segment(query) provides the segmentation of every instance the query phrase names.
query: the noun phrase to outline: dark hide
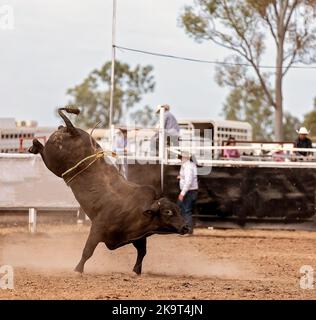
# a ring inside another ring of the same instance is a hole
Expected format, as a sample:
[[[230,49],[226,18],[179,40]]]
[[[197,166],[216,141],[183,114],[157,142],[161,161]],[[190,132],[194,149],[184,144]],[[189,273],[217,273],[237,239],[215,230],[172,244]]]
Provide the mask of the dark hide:
[[[81,207],[92,221],[91,230],[80,261],[75,270],[83,273],[85,263],[92,255],[98,243],[103,242],[108,248],[112,250],[132,242],[137,250],[137,260],[133,270],[138,274],[141,274],[142,261],[146,253],[146,237],[156,233],[186,233],[188,230],[177,206],[165,198],[157,199],[154,187],[135,184],[127,181],[122,177],[114,166],[110,164],[102,157],[72,180],[69,185]],[[80,161],[86,157],[94,154],[100,147],[90,136],[87,132],[73,126],[69,119],[63,114],[63,110],[78,115],[79,109],[63,108],[58,110],[67,127],[61,126],[50,137],[44,147],[36,138],[28,151],[35,154],[39,153],[48,169],[59,177],[66,171],[74,166]],[[70,178],[75,174],[86,167],[90,160],[79,167],[73,172],[66,176],[66,180]]]

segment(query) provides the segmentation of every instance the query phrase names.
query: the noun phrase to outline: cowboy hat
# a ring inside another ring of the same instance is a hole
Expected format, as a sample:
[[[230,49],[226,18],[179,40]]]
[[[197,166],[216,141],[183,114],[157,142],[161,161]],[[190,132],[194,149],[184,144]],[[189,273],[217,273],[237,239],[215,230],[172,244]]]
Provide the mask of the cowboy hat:
[[[156,113],[160,112],[160,109],[163,108],[167,111],[170,110],[170,106],[168,104],[160,105],[161,104],[157,105],[155,113],[156,111]]]
[[[305,134],[307,135],[311,132],[309,131],[304,127],[302,127],[298,130],[295,131],[299,134]]]
[[[192,153],[188,151],[181,151],[181,156],[184,157],[188,158],[192,156]]]
[[[190,151],[186,151],[182,150],[181,152],[178,152],[178,159],[183,160],[183,158],[187,159],[192,162],[196,165],[198,166],[198,162],[195,155],[191,152]]]
[[[115,124],[115,129],[118,131],[124,132],[122,131],[128,131],[128,127],[125,125],[121,124],[117,124],[116,126]]]
[[[179,160],[180,159],[184,158],[191,159],[192,155],[192,153],[188,151],[184,150],[179,151],[181,150],[177,151],[178,155]]]

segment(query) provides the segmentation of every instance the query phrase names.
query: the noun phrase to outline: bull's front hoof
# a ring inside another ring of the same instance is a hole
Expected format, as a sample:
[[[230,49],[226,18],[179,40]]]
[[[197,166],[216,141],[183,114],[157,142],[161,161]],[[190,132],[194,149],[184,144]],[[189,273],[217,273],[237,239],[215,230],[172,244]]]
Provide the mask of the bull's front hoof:
[[[84,277],[84,273],[78,272],[74,270],[73,275],[73,277],[78,279],[79,277],[79,279]]]
[[[75,274],[82,275],[83,273],[84,272],[74,269]]]
[[[73,270],[77,273],[82,274],[84,270],[79,264],[78,266],[75,266],[77,267]]]
[[[136,265],[133,269],[133,271],[137,274],[135,275],[140,276],[142,271],[141,268],[142,267],[136,267]]]

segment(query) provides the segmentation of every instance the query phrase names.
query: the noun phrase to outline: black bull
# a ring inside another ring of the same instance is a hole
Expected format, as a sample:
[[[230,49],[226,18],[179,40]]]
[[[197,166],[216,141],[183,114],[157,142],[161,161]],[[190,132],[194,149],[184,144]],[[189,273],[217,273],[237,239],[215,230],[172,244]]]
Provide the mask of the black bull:
[[[124,179],[113,165],[109,164],[103,156],[99,157],[101,149],[94,139],[86,132],[73,126],[69,119],[63,114],[63,110],[72,113],[79,114],[79,109],[67,108],[60,108],[59,113],[67,127],[61,126],[50,137],[44,147],[37,139],[33,139],[33,144],[28,151],[35,154],[40,154],[47,168],[56,175],[65,179],[82,208],[91,220],[91,229],[79,263],[74,271],[83,272],[85,263],[92,255],[98,243],[103,242],[111,251],[131,242],[137,250],[137,259],[133,271],[137,274],[141,274],[143,259],[146,253],[146,238],[153,234],[177,233],[185,234],[188,230],[177,206],[165,198],[158,199],[154,188],[150,186],[134,184]]]

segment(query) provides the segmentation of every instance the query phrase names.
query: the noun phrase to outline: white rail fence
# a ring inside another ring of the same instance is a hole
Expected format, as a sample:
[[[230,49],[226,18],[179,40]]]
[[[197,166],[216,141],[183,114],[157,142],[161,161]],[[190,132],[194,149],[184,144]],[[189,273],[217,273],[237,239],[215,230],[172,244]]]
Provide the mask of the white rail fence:
[[[63,180],[57,177],[46,168],[40,156],[25,154],[0,154],[0,210],[16,210],[25,209],[29,211],[29,228],[31,232],[36,232],[37,212],[40,210],[54,210],[59,211],[79,210],[79,205],[71,191],[66,185]],[[197,159],[200,164],[207,166],[233,166],[266,167],[316,168],[316,148],[300,149],[289,146],[237,145],[235,146],[191,146],[169,147],[169,151],[174,154],[171,160],[168,156],[168,152],[162,152],[162,146],[160,146],[160,152],[159,157],[142,157],[135,159],[135,156],[128,157],[129,163],[160,163],[162,172],[161,179],[163,184],[163,165],[179,164],[180,160],[175,157],[183,150],[188,150],[194,154],[199,151],[203,151],[204,157],[201,159]],[[242,156],[237,159],[212,159],[212,151],[222,151],[224,149],[236,149],[248,151],[268,151],[272,152],[270,158],[265,158],[255,154],[249,159]],[[312,154],[311,158],[305,157],[306,161],[292,158],[296,151],[307,152]],[[273,161],[273,151],[282,151],[287,157],[282,161]]]
[[[169,147],[169,149],[174,156],[165,160],[165,163],[172,164],[179,164],[181,160],[177,159],[177,155],[181,154],[181,151],[188,151],[192,154],[196,155],[196,158],[199,164],[209,166],[224,166],[269,167],[276,167],[280,168],[284,167],[301,168],[316,168],[316,148],[295,148],[292,146],[284,146],[268,144],[260,144],[228,146],[202,146],[194,144],[190,146]],[[246,154],[241,154],[239,158],[225,158],[218,156],[214,157],[213,151],[220,152],[226,149],[227,150],[232,150],[247,151],[254,154],[250,155]],[[297,155],[296,152],[305,152],[309,154],[308,156]]]
[[[29,211],[29,228],[31,232],[36,232],[37,212],[40,210],[53,210],[60,211],[79,210],[79,206],[70,189],[66,185],[63,180],[55,176],[46,168],[40,156],[24,154],[0,154],[0,210],[19,210],[23,209]]]

